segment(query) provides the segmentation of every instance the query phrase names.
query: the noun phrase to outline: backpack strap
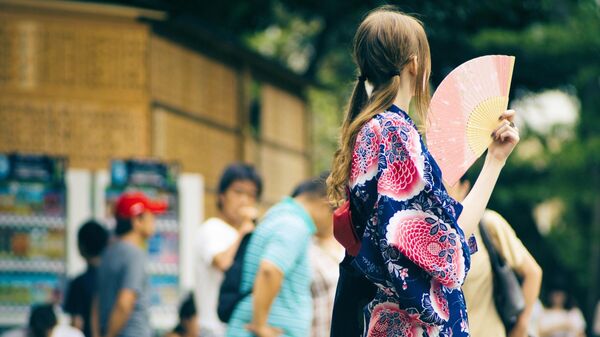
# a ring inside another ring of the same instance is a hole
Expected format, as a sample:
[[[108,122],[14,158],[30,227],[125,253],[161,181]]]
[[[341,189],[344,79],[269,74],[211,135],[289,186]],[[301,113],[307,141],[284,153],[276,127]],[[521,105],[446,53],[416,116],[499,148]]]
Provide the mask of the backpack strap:
[[[491,238],[489,231],[483,223],[484,222],[480,222],[479,225],[480,233],[485,246],[487,250],[491,261],[494,268],[502,266],[506,263],[503,258],[499,253]]]

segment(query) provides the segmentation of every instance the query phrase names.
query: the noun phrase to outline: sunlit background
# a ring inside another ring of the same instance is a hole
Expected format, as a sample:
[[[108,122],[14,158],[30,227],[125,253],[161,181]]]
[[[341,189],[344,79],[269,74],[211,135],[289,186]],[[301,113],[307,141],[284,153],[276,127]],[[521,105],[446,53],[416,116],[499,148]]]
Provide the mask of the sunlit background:
[[[0,0],[0,153],[38,154],[66,159],[65,179],[18,183],[3,177],[0,199],[0,325],[22,324],[28,304],[60,289],[66,277],[80,272],[84,266],[77,253],[73,236],[80,222],[92,216],[104,220],[111,218],[107,206],[121,186],[114,181],[122,160],[153,158],[158,175],[168,183],[144,187],[151,193],[174,201],[173,213],[162,221],[164,233],[155,240],[154,299],[154,324],[159,327],[171,325],[180,296],[192,285],[186,268],[192,259],[182,229],[215,214],[215,194],[218,175],[228,163],[241,160],[255,164],[265,178],[264,209],[286,195],[301,180],[329,168],[347,98],[357,74],[349,52],[356,25],[366,13],[384,2],[357,0],[235,0],[219,1],[191,0],[69,1],[35,0]],[[598,0],[451,0],[447,1],[394,1],[403,11],[416,14],[427,28],[432,54],[432,90],[455,67],[473,57],[488,54],[516,55],[510,106],[517,110],[523,139],[502,174],[489,206],[503,214],[544,269],[542,300],[550,287],[565,287],[574,297],[590,323],[599,297],[600,269],[600,12]],[[46,200],[48,190],[58,196],[54,209],[45,204],[39,210],[28,206],[35,200]],[[59,247],[30,250],[40,235],[48,235]],[[479,163],[467,175],[474,180]],[[22,192],[18,198],[11,197],[15,188]],[[127,178],[123,184],[136,184]]]

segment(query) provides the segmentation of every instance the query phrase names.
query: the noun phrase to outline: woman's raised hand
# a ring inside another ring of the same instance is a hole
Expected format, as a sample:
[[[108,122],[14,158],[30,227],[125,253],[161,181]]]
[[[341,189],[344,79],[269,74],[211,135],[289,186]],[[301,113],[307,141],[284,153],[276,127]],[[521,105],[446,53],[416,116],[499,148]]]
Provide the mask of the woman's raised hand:
[[[488,156],[490,156],[494,159],[503,163],[505,162],[508,157],[520,140],[518,128],[513,123],[515,112],[514,110],[507,110],[501,115],[500,119],[501,123],[492,134],[493,142],[488,149]]]

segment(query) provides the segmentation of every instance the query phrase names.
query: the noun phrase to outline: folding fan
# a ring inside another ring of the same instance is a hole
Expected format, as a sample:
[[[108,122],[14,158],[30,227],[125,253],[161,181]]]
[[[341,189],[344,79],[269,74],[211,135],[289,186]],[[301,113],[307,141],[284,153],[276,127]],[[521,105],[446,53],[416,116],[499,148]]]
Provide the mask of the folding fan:
[[[481,156],[493,141],[491,134],[500,124],[499,118],[508,106],[508,98],[515,58],[511,56],[499,55],[489,55],[476,58],[466,62],[455,69],[444,79],[435,92],[431,100],[426,133],[426,139],[429,150],[442,170],[443,179],[448,185],[453,186],[476,160]]]

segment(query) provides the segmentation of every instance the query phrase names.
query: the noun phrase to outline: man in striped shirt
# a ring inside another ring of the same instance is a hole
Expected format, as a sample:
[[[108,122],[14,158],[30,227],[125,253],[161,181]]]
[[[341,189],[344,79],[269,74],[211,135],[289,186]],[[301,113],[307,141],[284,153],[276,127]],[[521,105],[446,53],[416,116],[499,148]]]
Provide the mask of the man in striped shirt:
[[[244,261],[241,289],[241,293],[252,292],[240,302],[233,313],[227,332],[227,337],[270,337],[274,336],[303,337],[309,336],[312,318],[311,279],[311,269],[309,259],[309,249],[312,235],[316,232],[316,224],[331,221],[332,211],[326,196],[325,178],[321,177],[302,184],[299,188],[301,190],[294,198],[288,197],[271,208],[257,227],[248,245]]]

